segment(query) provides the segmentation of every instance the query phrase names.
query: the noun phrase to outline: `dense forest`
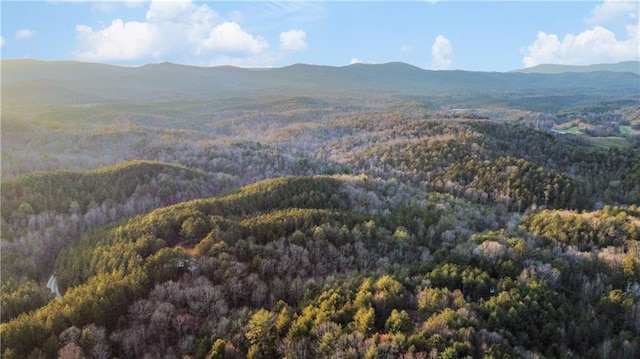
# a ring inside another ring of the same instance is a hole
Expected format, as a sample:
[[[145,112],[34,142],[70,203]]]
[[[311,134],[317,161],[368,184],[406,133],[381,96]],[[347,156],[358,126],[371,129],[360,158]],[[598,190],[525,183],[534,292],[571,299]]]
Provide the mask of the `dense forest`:
[[[172,90],[170,79],[187,70],[166,64],[121,69],[89,64],[3,61],[1,223],[1,358],[619,358],[640,357],[640,91],[637,74],[608,72],[548,75],[427,72],[401,64],[323,68],[301,65],[255,73],[233,68],[196,69]],[[84,79],[103,79],[120,71],[151,81],[127,84],[138,96],[110,92],[115,85],[70,80],[74,75]],[[220,81],[218,86],[197,81],[197,74]],[[301,77],[307,79],[298,91],[291,90]],[[244,88],[254,80],[255,92]]]

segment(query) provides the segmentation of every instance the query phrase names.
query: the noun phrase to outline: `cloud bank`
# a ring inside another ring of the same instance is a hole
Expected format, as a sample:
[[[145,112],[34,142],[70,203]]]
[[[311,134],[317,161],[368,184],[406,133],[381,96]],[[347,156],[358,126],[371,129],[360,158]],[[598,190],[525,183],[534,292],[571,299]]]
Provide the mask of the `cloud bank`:
[[[275,59],[285,54],[271,52],[268,41],[262,36],[248,30],[241,25],[242,14],[236,11],[231,14],[231,18],[225,19],[206,4],[196,5],[190,0],[154,0],[150,2],[145,21],[124,21],[120,19],[113,20],[110,25],[95,29],[86,25],[76,25],[76,48],[74,55],[77,60],[103,62],[144,62],[155,59],[188,63],[211,64],[232,64],[242,66],[268,66]],[[307,49],[304,30],[289,30],[280,34],[280,50],[288,52]]]
[[[116,19],[107,27],[101,30],[95,31],[90,27],[83,25],[76,25],[76,34],[79,47],[76,53],[76,57],[81,60],[92,61],[133,60],[149,55],[153,53],[154,46],[159,40],[158,31],[151,24],[136,22],[130,22],[124,23],[121,19]]]
[[[630,1],[610,0],[606,0],[601,4],[596,6],[590,13],[586,20],[586,24],[593,26],[605,23],[617,18],[626,17],[637,20],[639,10],[639,6],[637,2]]]
[[[545,63],[575,65],[585,65],[597,63],[610,63],[631,60],[638,60],[640,56],[640,40],[638,21],[638,13],[640,9],[640,3],[634,2],[607,0],[593,9],[584,21],[592,27],[576,35],[568,34],[561,38],[556,34],[539,31],[534,42],[521,50],[523,57],[522,61],[525,67],[530,67]],[[621,39],[611,30],[603,25],[613,21],[625,23],[626,37]]]

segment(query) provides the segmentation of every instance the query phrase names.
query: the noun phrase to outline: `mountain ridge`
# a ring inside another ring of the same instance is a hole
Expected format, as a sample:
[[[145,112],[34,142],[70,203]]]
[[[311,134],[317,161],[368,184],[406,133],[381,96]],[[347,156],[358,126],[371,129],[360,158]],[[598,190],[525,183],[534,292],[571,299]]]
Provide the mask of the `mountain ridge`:
[[[161,63],[132,68],[71,62],[3,61],[2,104],[1,258],[0,355],[4,358],[219,358],[340,357],[557,358],[636,357],[640,350],[640,102],[638,74],[607,72],[547,74],[423,70],[403,63],[349,65],[341,67],[298,64],[278,69],[207,68]],[[48,278],[61,292],[55,300],[45,285]]]
[[[473,92],[478,94],[513,92],[537,93],[544,95],[578,91],[585,94],[593,89],[593,84],[596,80],[604,94],[640,94],[638,87],[639,74],[620,72],[601,72],[548,74],[512,72],[433,71],[398,62],[382,64],[354,64],[340,67],[302,64],[296,64],[280,68],[250,69],[229,66],[209,67],[199,67],[169,63],[149,64],[137,67],[128,67],[70,61],[45,61],[31,60],[1,60],[3,103],[23,103],[27,101],[35,101],[40,104],[55,104],[61,101],[68,104],[79,104],[97,102],[129,102],[198,99],[225,96],[262,97],[266,95],[361,96],[371,97],[393,94],[431,96],[438,96]],[[39,85],[45,79],[51,88],[45,90]]]
[[[528,73],[534,73],[555,74],[572,72],[576,73],[599,72],[603,71],[606,72],[631,72],[636,74],[640,74],[640,61],[624,61],[626,62],[583,65],[572,65],[550,64],[540,64],[535,66],[513,71],[511,72]]]

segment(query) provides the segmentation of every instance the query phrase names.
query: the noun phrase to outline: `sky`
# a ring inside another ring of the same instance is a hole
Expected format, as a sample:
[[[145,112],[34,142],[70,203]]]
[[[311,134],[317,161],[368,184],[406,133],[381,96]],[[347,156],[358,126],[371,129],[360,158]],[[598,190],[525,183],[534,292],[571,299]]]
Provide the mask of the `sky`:
[[[246,67],[280,67],[298,63],[343,66],[358,62],[369,63],[405,62],[421,68],[437,70],[508,71],[545,63],[580,65],[640,60],[639,22],[640,1],[474,1],[290,1],[272,2],[165,0],[137,1],[4,1],[0,2],[1,19],[0,48],[2,59],[31,58],[45,60],[73,60],[135,66],[151,63],[168,62],[200,66],[232,65]]]

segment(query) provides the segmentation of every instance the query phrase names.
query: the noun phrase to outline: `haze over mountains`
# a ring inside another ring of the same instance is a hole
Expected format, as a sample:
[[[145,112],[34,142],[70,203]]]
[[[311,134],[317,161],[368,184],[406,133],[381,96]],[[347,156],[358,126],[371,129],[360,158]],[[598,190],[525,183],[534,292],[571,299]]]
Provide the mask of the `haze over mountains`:
[[[129,67],[67,61],[2,60],[2,127],[0,349],[1,358],[408,358],[636,358],[640,351],[640,75],[634,72],[602,71],[551,73],[431,71],[400,63],[335,67],[298,64],[281,68],[249,69],[225,66],[205,68],[166,63]],[[55,299],[46,284],[59,288],[61,297]]]
[[[521,69],[513,72],[530,73],[543,73],[552,74],[570,72],[578,72],[582,73],[587,72],[599,72],[603,71],[610,72],[625,72],[640,73],[640,61],[627,61],[613,64],[597,64],[580,66],[570,65],[547,64],[543,64],[528,68]]]
[[[340,67],[297,64],[281,68],[263,69],[248,69],[225,66],[208,68],[181,65],[170,63],[150,64],[138,67],[123,67],[100,64],[66,61],[2,60],[2,85],[3,97],[10,102],[36,98],[42,103],[54,104],[59,101],[69,104],[104,102],[137,102],[173,99],[209,99],[213,96],[275,96],[291,94],[321,97],[343,96],[357,98],[385,95],[457,96],[475,94],[484,96],[494,94],[502,96],[512,93],[545,95],[575,93],[588,97],[597,91],[599,96],[612,99],[638,98],[640,76],[636,73],[619,72],[623,68],[630,68],[634,64],[626,63],[616,66],[596,66],[578,71],[550,75],[536,72],[560,72],[560,68],[543,66],[511,73],[424,70],[404,63],[370,64],[356,64]]]

